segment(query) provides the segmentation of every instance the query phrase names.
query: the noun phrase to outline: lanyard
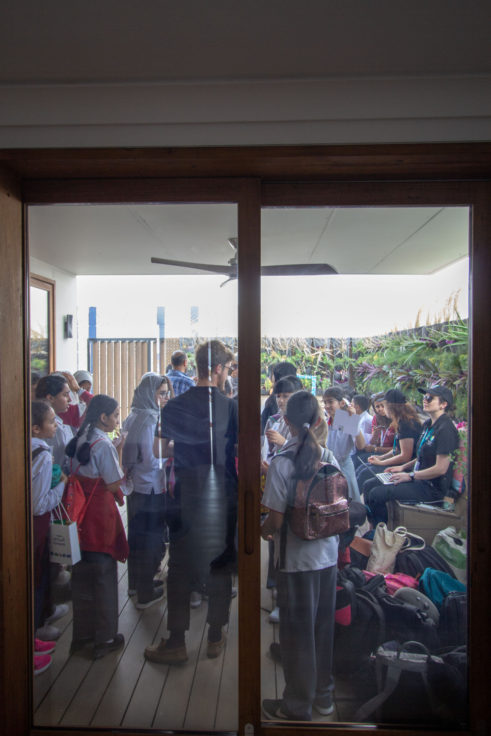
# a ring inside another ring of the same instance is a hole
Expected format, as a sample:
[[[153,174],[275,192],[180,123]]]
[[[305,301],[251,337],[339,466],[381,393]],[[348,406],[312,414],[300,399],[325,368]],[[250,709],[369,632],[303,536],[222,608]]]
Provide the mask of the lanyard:
[[[431,439],[434,433],[434,428],[432,427],[427,427],[419,443],[417,452],[417,456],[419,457],[422,447],[425,443]]]

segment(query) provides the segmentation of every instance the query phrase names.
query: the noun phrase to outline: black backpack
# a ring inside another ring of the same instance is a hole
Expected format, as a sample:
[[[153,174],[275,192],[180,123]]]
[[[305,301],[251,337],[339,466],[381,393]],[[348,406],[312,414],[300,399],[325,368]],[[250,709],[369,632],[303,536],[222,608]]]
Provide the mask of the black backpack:
[[[430,567],[434,569],[443,571],[455,578],[455,574],[448,564],[438,552],[431,547],[427,546],[421,550],[406,551],[400,552],[396,555],[394,573],[404,573],[416,578],[420,577],[426,568]]]
[[[334,642],[333,669],[336,674],[345,674],[360,673],[368,667],[371,655],[385,639],[385,617],[382,609],[373,590],[385,582],[382,575],[377,575],[367,583],[362,572],[348,566],[338,573],[336,599],[336,618]]]
[[[427,613],[415,606],[389,595],[386,590],[384,575],[378,574],[367,581],[363,572],[352,565],[348,565],[337,575],[336,615],[333,668],[336,674],[350,674],[366,670],[372,655],[380,645],[389,640],[393,639],[402,643],[409,640],[420,642],[431,651],[438,649],[440,645],[437,626]]]
[[[440,610],[439,631],[442,646],[449,647],[458,647],[466,644],[467,638],[467,594],[462,592],[454,592],[447,593],[444,599]]]

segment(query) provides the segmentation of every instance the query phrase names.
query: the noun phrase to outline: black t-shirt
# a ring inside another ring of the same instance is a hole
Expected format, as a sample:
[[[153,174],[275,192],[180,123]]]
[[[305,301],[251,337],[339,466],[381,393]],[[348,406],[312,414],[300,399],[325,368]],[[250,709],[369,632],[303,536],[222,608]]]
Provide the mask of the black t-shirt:
[[[421,435],[418,441],[417,446],[418,469],[422,470],[434,466],[436,462],[436,455],[451,455],[458,448],[459,442],[458,432],[450,417],[446,414],[442,414],[432,426],[430,418],[424,423]],[[444,475],[434,478],[430,480],[431,484],[444,496],[451,487],[453,471],[453,463],[451,462],[447,471]]]
[[[196,386],[168,402],[161,412],[160,437],[174,440],[174,462],[176,471],[212,465],[225,468],[229,476],[236,478],[235,448],[238,438],[238,420],[237,403],[224,395],[215,387]]]
[[[416,422],[413,423],[405,421],[401,421],[399,424],[398,429],[394,437],[394,444],[395,454],[397,454],[401,451],[399,443],[401,439],[413,439],[414,441],[411,459],[416,457],[417,440],[421,432],[421,425]]]

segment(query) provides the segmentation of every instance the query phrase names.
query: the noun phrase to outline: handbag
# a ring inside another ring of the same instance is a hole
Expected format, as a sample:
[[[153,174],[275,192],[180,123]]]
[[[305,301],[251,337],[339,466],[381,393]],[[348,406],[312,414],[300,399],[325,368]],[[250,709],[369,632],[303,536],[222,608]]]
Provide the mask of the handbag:
[[[404,527],[398,527],[394,530],[389,530],[384,522],[380,522],[376,527],[371,550],[366,569],[371,572],[380,573],[384,574],[393,572],[395,563],[396,556],[407,542],[407,529]]]
[[[78,534],[77,523],[66,517],[68,514],[61,503],[54,511],[54,517],[52,517],[50,522],[49,549],[50,561],[65,565],[76,565],[81,559],[81,555],[79,538]]]
[[[466,538],[456,531],[455,527],[450,526],[436,533],[433,541],[432,546],[444,559],[451,567],[456,577],[460,582],[465,584],[467,581],[467,542]]]

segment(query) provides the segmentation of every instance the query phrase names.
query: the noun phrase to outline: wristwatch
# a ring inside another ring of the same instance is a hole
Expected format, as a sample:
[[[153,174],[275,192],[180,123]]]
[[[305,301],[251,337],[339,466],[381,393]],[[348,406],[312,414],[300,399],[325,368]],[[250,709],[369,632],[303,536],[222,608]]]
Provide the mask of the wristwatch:
[[[412,482],[413,481],[415,480],[415,473],[416,472],[412,471],[408,473],[409,476]]]

